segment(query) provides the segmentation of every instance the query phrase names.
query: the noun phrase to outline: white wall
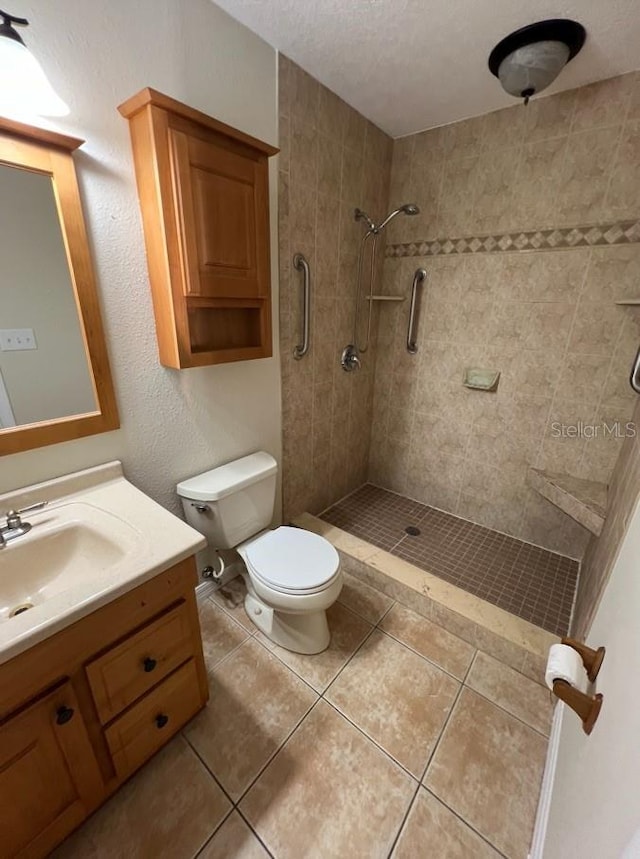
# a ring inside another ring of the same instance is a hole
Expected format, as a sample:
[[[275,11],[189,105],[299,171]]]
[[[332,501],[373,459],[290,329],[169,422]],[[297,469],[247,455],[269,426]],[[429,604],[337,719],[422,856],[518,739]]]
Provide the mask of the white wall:
[[[602,711],[590,737],[583,733],[578,718],[568,710],[563,713],[558,758],[551,798],[551,808],[543,854],[544,859],[618,859],[640,825],[640,662],[640,506],[637,506],[591,629],[588,642],[593,647],[605,644],[607,651],[597,682],[597,688],[604,696]]]
[[[0,328],[32,328],[38,349],[21,351],[0,351],[0,371],[7,389],[16,423],[20,425],[95,411],[96,402],[83,338],[51,179],[45,175],[0,164],[0,281],[1,295]]]
[[[276,163],[271,163],[272,280],[274,288],[274,358],[178,372],[164,368],[158,363],[146,263],[127,122],[117,113],[117,105],[146,85],[154,87],[270,143],[277,144],[277,62],[274,50],[207,0],[137,0],[127,5],[109,0],[63,0],[46,4],[16,0],[11,12],[31,19],[25,38],[71,110],[70,116],[49,125],[88,141],[75,156],[98,281],[122,426],[119,431],[0,459],[0,492],[115,458],[121,459],[131,480],[158,501],[177,510],[173,487],[179,479],[257,448],[264,448],[280,459],[281,436],[278,359]]]

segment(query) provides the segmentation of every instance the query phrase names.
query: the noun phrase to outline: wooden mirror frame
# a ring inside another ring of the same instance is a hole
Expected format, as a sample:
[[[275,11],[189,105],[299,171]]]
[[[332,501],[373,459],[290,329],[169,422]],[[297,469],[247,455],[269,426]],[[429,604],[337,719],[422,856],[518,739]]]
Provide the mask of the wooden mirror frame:
[[[92,264],[72,153],[85,141],[0,117],[0,164],[50,175],[69,267],[70,278],[76,301],[79,323],[84,343],[97,407],[95,411],[0,430],[0,455],[10,454],[116,429],[120,426]]]

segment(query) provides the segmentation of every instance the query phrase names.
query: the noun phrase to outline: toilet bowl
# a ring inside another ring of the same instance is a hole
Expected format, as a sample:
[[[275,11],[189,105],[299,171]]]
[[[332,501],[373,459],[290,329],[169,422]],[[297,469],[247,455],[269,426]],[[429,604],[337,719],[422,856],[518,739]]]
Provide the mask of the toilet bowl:
[[[246,585],[245,609],[254,624],[274,642],[290,650],[308,654],[321,652],[328,647],[330,639],[326,610],[338,599],[343,582],[338,553],[326,539],[302,529],[284,526],[271,531],[266,531],[237,547],[246,567],[243,577]]]
[[[322,652],[328,645],[331,637],[325,612],[338,598],[343,584],[339,555],[333,546],[322,537],[306,530],[287,526],[270,529],[275,500],[277,463],[267,452],[257,452],[181,482],[177,488],[188,523],[205,535],[211,550],[236,548],[244,564],[243,576],[247,589],[245,610],[255,626],[276,644],[293,651],[308,654]]]

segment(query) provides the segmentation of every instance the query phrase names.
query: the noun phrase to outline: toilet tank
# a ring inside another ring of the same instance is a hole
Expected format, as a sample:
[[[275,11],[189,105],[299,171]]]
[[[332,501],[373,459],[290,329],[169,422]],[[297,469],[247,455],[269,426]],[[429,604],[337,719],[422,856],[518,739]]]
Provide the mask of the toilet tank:
[[[212,549],[232,548],[268,527],[272,522],[276,491],[277,462],[270,454],[260,451],[218,467],[179,483],[176,489],[182,501],[187,522],[205,536]]]

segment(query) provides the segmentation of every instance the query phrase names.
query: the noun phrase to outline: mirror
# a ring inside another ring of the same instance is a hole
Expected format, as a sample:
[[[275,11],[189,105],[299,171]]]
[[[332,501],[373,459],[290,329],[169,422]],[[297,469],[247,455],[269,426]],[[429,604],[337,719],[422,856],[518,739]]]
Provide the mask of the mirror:
[[[0,118],[0,455],[117,428],[119,424],[71,151],[81,144],[81,141]]]
[[[0,164],[0,251],[2,287],[0,303],[0,428],[8,428],[95,412],[97,405],[58,216],[51,178],[46,175]]]

